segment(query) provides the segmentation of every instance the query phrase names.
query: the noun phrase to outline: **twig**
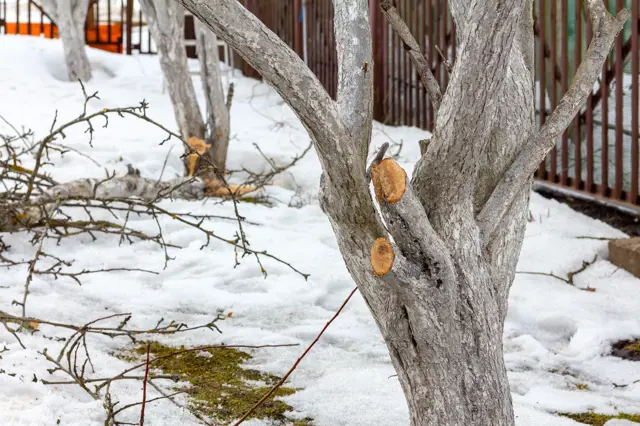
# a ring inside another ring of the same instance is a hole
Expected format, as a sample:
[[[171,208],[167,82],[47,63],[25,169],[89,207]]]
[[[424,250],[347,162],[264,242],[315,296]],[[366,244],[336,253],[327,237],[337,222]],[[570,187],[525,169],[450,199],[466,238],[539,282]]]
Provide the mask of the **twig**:
[[[548,276],[554,278],[579,289],[584,291],[593,292],[595,291],[595,288],[591,287],[582,288],[575,285],[574,278],[579,274],[585,271],[587,268],[595,263],[597,259],[597,255],[595,255],[592,261],[583,261],[581,267],[574,271],[570,271],[567,275],[567,279],[554,274],[553,272],[549,273],[541,272],[519,271],[515,272],[518,274],[535,275],[544,276]]]
[[[381,9],[391,26],[399,36],[421,80],[429,95],[430,99],[435,111],[439,109],[442,99],[442,95],[439,84],[431,72],[431,67],[427,60],[421,52],[420,46],[411,33],[411,31],[390,0],[382,0],[380,4]]]
[[[237,426],[241,424],[271,396],[280,388],[297,367],[298,365],[304,358],[318,341],[326,330],[339,315],[350,299],[357,290],[359,288],[355,287],[350,293],[338,310],[326,324],[313,341],[296,361],[286,374],[273,386],[271,390],[267,393],[248,411],[232,426]]]
[[[388,142],[384,142],[370,164],[366,171],[367,182],[371,180],[371,170],[374,165],[376,165],[381,162],[385,155],[389,147],[390,146]]]
[[[453,70],[453,66],[452,64],[444,54],[438,45],[434,45],[436,50],[439,54],[441,58],[446,70],[449,75],[451,74]]]
[[[149,364],[150,354],[151,342],[147,343],[146,360],[145,373],[143,381],[143,392],[141,408],[140,422],[140,426],[144,426],[145,408],[146,407],[147,385],[149,374]]]

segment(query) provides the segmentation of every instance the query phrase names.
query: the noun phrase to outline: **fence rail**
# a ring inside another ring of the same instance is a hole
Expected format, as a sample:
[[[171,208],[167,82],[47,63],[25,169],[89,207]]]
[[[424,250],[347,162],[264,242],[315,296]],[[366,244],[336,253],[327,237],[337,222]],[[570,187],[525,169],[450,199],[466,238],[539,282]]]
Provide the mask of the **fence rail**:
[[[542,164],[536,174],[538,180],[627,204],[640,205],[639,134],[639,59],[640,0],[605,0],[612,13],[626,6],[631,12],[631,18],[618,38],[587,103]],[[534,9],[536,44],[536,111],[538,124],[542,124],[567,90],[573,75],[592,37],[592,29],[579,0],[535,0]],[[413,126],[431,130],[434,124],[434,111],[424,88],[400,40],[390,28],[378,6],[379,0],[369,0],[374,52],[374,119],[387,124]],[[336,95],[338,69],[333,28],[333,0],[239,0],[304,59],[332,97]],[[113,51],[131,53],[155,53],[156,49],[136,0],[92,0],[85,30],[87,44]],[[447,64],[456,62],[455,27],[445,0],[395,0],[396,7],[422,48],[436,78],[445,90],[449,79]],[[55,25],[33,0],[0,0],[0,33],[28,34],[58,37]],[[259,74],[236,55],[234,63],[245,75],[260,78]],[[193,16],[186,16],[185,40],[194,39]],[[188,40],[186,46],[190,58],[197,52]]]

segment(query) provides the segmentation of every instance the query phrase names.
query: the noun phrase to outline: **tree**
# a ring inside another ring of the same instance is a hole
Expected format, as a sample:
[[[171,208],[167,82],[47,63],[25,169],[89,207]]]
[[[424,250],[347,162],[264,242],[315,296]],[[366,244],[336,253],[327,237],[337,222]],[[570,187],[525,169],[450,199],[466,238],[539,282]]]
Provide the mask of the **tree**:
[[[184,140],[195,137],[203,140],[205,133],[205,124],[198,104],[194,87],[190,76],[184,42],[184,9],[173,0],[140,0],[140,7],[147,20],[151,34],[157,46],[161,68],[168,90],[180,134]]]
[[[333,101],[311,71],[290,48],[236,0],[177,0],[230,45],[278,91],[307,129],[317,151],[322,167],[320,206],[328,216],[347,267],[369,307],[385,341],[407,400],[413,426],[438,425],[514,425],[514,418],[502,347],[502,336],[509,294],[523,238],[533,173],[586,100],[615,38],[629,14],[625,10],[612,17],[601,0],[583,0],[593,22],[594,38],[568,92],[541,129],[534,129],[534,42],[532,0],[449,0],[449,6],[456,25],[457,56],[446,92],[442,94],[418,46],[389,0],[383,0],[380,6],[407,48],[438,112],[433,137],[410,179],[398,164],[379,153],[368,170],[366,162],[371,139],[373,91],[371,31],[368,0],[334,0],[334,23],[339,71],[337,101]],[[369,187],[371,177],[383,217],[378,216]]]
[[[207,133],[205,139],[209,147],[207,154],[212,163],[221,170],[225,170],[230,134],[230,110],[233,93],[233,85],[229,85],[229,91],[226,102],[225,100],[221,77],[219,53],[216,34],[197,20],[196,25],[197,49],[201,72],[201,78],[207,106]]]
[[[55,23],[58,28],[59,34],[62,41],[69,80],[74,81],[80,80],[85,82],[90,80],[92,76],[91,66],[85,50],[85,41],[84,30],[85,22],[89,6],[89,0],[41,0],[41,5],[43,9]]]
[[[220,171],[224,171],[229,138],[229,115],[222,87],[218,51],[215,35],[206,27],[197,28],[198,57],[200,61],[202,82],[207,105],[207,123],[203,119],[189,70],[184,42],[184,8],[173,0],[140,0],[140,6],[149,24],[152,36],[158,48],[161,68],[166,82],[181,136],[185,140],[203,141],[198,146],[207,147],[198,154],[206,154]],[[185,174],[192,175],[201,167],[199,156],[192,154],[185,159]],[[212,171],[205,171],[205,178],[213,179],[214,175]]]

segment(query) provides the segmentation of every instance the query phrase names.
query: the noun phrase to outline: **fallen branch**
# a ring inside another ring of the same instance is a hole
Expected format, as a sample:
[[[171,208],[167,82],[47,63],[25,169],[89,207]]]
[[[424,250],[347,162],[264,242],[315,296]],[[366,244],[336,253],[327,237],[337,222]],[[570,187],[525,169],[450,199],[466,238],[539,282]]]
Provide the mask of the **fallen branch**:
[[[547,276],[559,280],[576,288],[580,290],[591,292],[595,292],[597,290],[595,288],[591,287],[582,288],[577,286],[574,281],[575,276],[585,271],[589,267],[595,263],[597,259],[597,255],[595,255],[592,261],[583,261],[581,267],[575,270],[568,273],[566,278],[561,277],[553,273],[522,271],[518,271],[515,273],[520,274],[532,275]]]

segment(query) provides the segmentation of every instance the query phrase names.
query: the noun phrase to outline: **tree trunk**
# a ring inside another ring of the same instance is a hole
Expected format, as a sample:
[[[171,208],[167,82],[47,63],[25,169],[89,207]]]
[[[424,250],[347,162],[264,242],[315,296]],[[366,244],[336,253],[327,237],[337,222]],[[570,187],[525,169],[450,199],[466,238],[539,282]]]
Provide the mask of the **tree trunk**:
[[[194,137],[203,139],[205,135],[205,124],[200,111],[188,66],[186,52],[184,44],[184,9],[173,0],[140,0],[140,7],[148,22],[152,36],[157,46],[161,67],[171,100],[177,124],[181,135],[184,140]]]
[[[410,180],[397,163],[384,157],[387,143],[367,168],[372,121],[373,77],[365,65],[372,63],[368,0],[334,0],[334,24],[339,76],[335,103],[298,55],[235,0],[178,0],[230,45],[273,86],[302,121],[314,143],[323,169],[319,202],[330,221],[347,268],[368,305],[386,343],[406,397],[412,426],[515,425],[512,403],[502,351],[502,338],[508,298],[524,235],[532,174],[587,99],[614,40],[629,15],[625,10],[614,17],[607,13],[601,0],[584,0],[591,17],[595,36],[568,92],[541,130],[535,131],[532,0],[448,0],[456,28],[457,46],[456,60],[446,92],[429,83],[433,78],[412,35],[389,0],[380,1],[383,12],[402,41],[431,99],[439,100],[434,133]],[[368,185],[372,179],[375,192],[374,202]]]
[[[195,25],[197,41],[197,52],[201,70],[201,78],[207,106],[207,133],[204,141],[212,147],[207,150],[208,157],[215,166],[221,170],[225,171],[230,133],[230,102],[226,101],[222,85],[219,56],[216,35],[199,21],[195,18]],[[230,101],[233,94],[229,94]],[[233,90],[231,85],[229,91]]]
[[[85,40],[84,27],[89,5],[89,0],[46,0],[42,2],[42,6],[45,11],[52,19],[58,27],[59,35],[62,41],[69,80],[74,81],[80,80],[86,82],[90,80],[92,76],[91,66],[85,48]]]

